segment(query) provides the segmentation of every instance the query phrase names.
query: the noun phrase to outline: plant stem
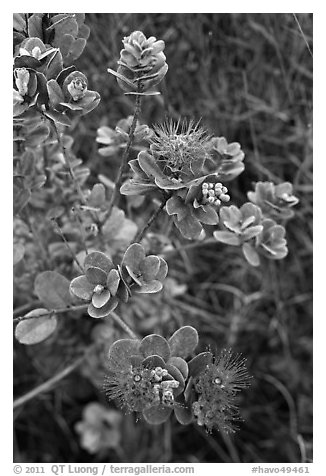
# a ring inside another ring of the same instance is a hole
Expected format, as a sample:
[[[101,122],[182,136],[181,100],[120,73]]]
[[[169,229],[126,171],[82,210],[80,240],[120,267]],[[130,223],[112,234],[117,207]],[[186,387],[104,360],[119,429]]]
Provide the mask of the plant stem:
[[[75,370],[84,360],[87,356],[90,351],[94,348],[96,344],[92,344],[85,352],[85,353],[74,362],[63,370],[50,379],[45,382],[24,395],[16,399],[13,404],[13,408],[15,409],[24,404],[33,398],[42,393],[50,390],[53,386],[55,384],[64,378]]]
[[[115,181],[115,185],[108,207],[107,211],[107,215],[110,216],[111,212],[116,200],[123,179],[123,175],[128,161],[129,153],[133,140],[137,122],[141,109],[141,95],[136,95],[133,119],[129,132],[129,136],[127,144],[122,157],[120,167],[118,171],[117,177]]]
[[[42,303],[38,300],[36,300],[29,303],[24,304],[18,307],[13,310],[14,317],[18,317],[21,313],[31,310],[37,306],[41,304]]]
[[[107,317],[112,317],[117,324],[133,339],[137,339],[138,337],[132,330],[123,320],[123,319],[114,312],[112,311]]]
[[[81,271],[83,274],[84,272],[84,270],[79,261],[76,255],[70,246],[63,233],[60,227],[55,219],[52,220],[52,221],[65,244],[73,259],[78,267]]]
[[[54,309],[35,316],[25,316],[15,317],[12,322],[17,322],[29,319],[36,318],[41,318],[46,316],[58,314],[71,311],[74,311],[86,309],[88,306],[88,304],[80,304],[82,305],[78,305],[59,309]]]
[[[135,238],[134,242],[140,242],[143,237],[146,231],[152,224],[156,219],[161,211],[164,207],[169,197],[165,197],[159,207],[154,211],[152,215],[144,225],[143,227],[138,233]]]
[[[51,121],[53,125],[57,140],[60,147],[65,160],[66,165],[68,169],[71,179],[75,186],[77,192],[79,196],[82,203],[82,204],[86,204],[86,201],[82,191],[79,183],[75,176],[73,169],[70,162],[70,158],[66,148],[63,143],[55,121]]]
[[[181,247],[166,251],[163,254],[164,257],[168,257],[168,256],[195,248],[205,246],[211,244],[217,244],[218,242],[213,238],[209,238],[206,240],[202,240],[204,241],[190,243],[185,245]]]

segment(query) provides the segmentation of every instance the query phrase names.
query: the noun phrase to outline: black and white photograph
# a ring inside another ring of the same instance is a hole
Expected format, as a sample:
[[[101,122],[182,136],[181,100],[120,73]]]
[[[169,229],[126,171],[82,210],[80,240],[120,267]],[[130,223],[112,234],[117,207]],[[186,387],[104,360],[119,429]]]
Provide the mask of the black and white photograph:
[[[313,461],[313,335],[312,312],[313,290],[313,132],[313,13],[13,13],[13,435],[14,473],[67,474],[110,474],[125,465],[145,473],[166,472],[196,474],[196,464],[251,463],[242,474],[261,473],[270,466],[284,473],[310,473]]]

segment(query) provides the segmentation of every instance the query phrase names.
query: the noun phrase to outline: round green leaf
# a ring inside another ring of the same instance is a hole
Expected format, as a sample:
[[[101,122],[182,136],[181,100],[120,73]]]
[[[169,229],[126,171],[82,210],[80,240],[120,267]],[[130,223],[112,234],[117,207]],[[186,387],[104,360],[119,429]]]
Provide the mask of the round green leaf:
[[[120,339],[113,343],[109,350],[108,358],[108,362],[109,366],[112,370],[124,370],[128,369],[131,364],[130,358],[135,355],[139,354],[139,346],[140,342],[135,339]]]
[[[168,420],[172,412],[172,409],[168,407],[160,406],[162,405],[158,405],[149,408],[143,411],[143,416],[147,423],[155,425],[160,424]]]
[[[172,356],[168,361],[169,364],[171,364],[179,370],[182,374],[185,380],[187,379],[189,371],[188,370],[188,366],[186,362],[183,358],[179,357]]]
[[[179,329],[170,337],[169,342],[170,347],[172,356],[176,356],[184,358],[188,357],[195,349],[198,343],[198,333],[196,329],[190,326],[184,326]]]
[[[147,336],[141,341],[139,349],[143,356],[147,357],[151,355],[157,355],[161,356],[166,361],[170,356],[170,350],[168,342],[162,337],[156,334],[152,334]]]
[[[116,298],[112,297],[104,306],[99,309],[95,307],[91,302],[89,306],[88,307],[88,313],[91,317],[96,318],[100,318],[104,317],[108,315],[116,308],[118,304],[118,300]]]
[[[260,258],[256,250],[248,243],[244,243],[242,247],[242,250],[245,257],[248,262],[253,266],[259,266],[260,262]]]
[[[103,307],[109,300],[111,296],[111,294],[109,290],[103,290],[100,294],[94,293],[92,297],[92,303],[94,306],[95,307],[99,309]]]
[[[53,333],[56,328],[57,324],[57,320],[55,316],[51,316],[37,317],[34,318],[29,316],[40,316],[48,312],[48,310],[43,308],[39,308],[41,309],[36,309],[28,313],[25,317],[29,317],[29,319],[23,320],[16,326],[15,332],[15,336],[18,341],[23,344],[30,345],[36,344],[43,341]]]
[[[234,246],[239,246],[241,243],[239,236],[238,236],[231,232],[225,231],[215,231],[213,234],[216,240],[220,242]]]
[[[46,271],[37,275],[35,282],[34,289],[35,293],[42,302],[50,309],[58,309],[66,307],[72,303],[72,297],[69,291],[70,281],[56,271]]]
[[[90,267],[85,270],[85,274],[89,282],[94,284],[94,285],[98,284],[105,285],[106,283],[107,277],[107,273],[102,269],[98,267]]]
[[[174,409],[175,415],[178,422],[183,425],[187,425],[191,423],[193,420],[193,416],[191,411],[189,408],[179,405],[181,406],[176,406]]]
[[[92,297],[94,290],[94,284],[90,283],[87,279],[86,276],[82,275],[75,278],[71,281],[70,286],[70,290],[72,294],[81,299],[86,300],[90,300]]]
[[[212,362],[212,357],[213,357],[211,352],[202,352],[193,358],[188,364],[189,369],[189,373],[192,377],[196,377],[199,373],[203,371],[208,364]]]
[[[113,268],[113,264],[111,259],[103,253],[98,251],[94,251],[96,252],[89,253],[86,257],[84,263],[85,270],[91,267],[98,268],[102,269],[106,274]]]
[[[25,252],[25,247],[20,243],[15,243],[13,246],[13,265],[17,264],[23,257]]]

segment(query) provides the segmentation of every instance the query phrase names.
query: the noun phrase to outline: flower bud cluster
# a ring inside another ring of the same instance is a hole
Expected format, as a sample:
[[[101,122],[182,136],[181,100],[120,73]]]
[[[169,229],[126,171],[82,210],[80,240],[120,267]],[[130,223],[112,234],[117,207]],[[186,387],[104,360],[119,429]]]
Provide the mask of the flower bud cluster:
[[[108,71],[116,75],[119,86],[125,91],[130,93],[141,92],[143,93],[159,83],[164,77],[168,69],[165,56],[163,52],[165,45],[164,40],[158,40],[152,36],[148,38],[140,31],[135,31],[123,39],[124,48],[120,51],[120,58],[118,62],[119,66],[116,74],[112,69]]]
[[[230,202],[230,197],[227,193],[228,191],[227,187],[223,186],[223,184],[219,182],[215,184],[211,183],[204,182],[202,185],[203,204],[209,204],[219,206],[223,202]]]
[[[142,366],[131,368],[128,373],[117,373],[110,377],[110,385],[107,389],[107,395],[111,398],[117,399],[120,406],[130,412],[135,411],[141,411],[156,405],[164,404],[168,406],[174,404],[174,398],[173,389],[178,388],[179,382],[175,380],[162,380],[168,377],[168,370],[156,366],[153,370]]]

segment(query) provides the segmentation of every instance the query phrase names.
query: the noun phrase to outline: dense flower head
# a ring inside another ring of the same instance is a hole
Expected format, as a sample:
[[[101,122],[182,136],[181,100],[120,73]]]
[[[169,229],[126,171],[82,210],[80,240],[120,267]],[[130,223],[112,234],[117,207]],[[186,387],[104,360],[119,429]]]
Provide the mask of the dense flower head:
[[[204,158],[207,158],[206,148],[210,138],[204,128],[200,127],[199,123],[195,123],[192,119],[188,124],[186,120],[174,122],[171,120],[153,127],[155,133],[151,139],[151,151],[158,159],[164,163],[164,166],[170,169],[172,173],[177,173],[179,179],[179,174],[187,176],[194,163],[199,161],[201,165]]]
[[[166,58],[163,52],[165,45],[164,40],[158,40],[152,36],[148,38],[140,31],[135,31],[122,40],[124,47],[120,53],[120,58],[118,62],[119,66],[117,72],[109,71],[117,76],[118,83],[123,90],[129,92],[138,92],[142,93],[146,92],[161,81],[165,75],[168,69],[166,62]]]
[[[188,404],[195,420],[199,426],[204,426],[210,432],[214,429],[224,432],[234,432],[235,428],[234,422],[240,419],[237,404],[236,396],[239,391],[249,386],[250,379],[245,364],[245,360],[238,355],[234,355],[228,350],[223,350],[216,358],[208,351],[198,355],[189,362],[189,371],[190,379],[186,391]]]
[[[123,339],[116,341],[110,348],[108,356],[108,373],[104,385],[105,392],[108,398],[116,400],[118,405],[126,411],[141,413],[147,422],[154,424],[159,424],[168,419],[174,409],[179,407],[178,397],[182,394],[188,374],[188,367],[185,360],[194,350],[198,342],[198,335],[196,330],[188,325],[179,329],[167,340],[156,334],[149,335],[141,340]]]
[[[115,266],[110,257],[101,252],[97,251],[92,252],[87,255],[84,262],[84,274],[73,279],[70,284],[70,292],[75,296],[85,301],[89,302],[88,313],[91,317],[98,318],[104,317],[114,310],[120,301],[127,302],[132,293],[155,293],[160,291],[163,286],[162,282],[165,278],[167,274],[167,264],[164,259],[155,255],[150,255],[146,256],[144,249],[141,244],[135,243],[127,248],[120,265]]]
[[[255,191],[249,191],[247,195],[250,201],[259,206],[263,212],[266,218],[279,219],[287,219],[293,217],[294,213],[291,209],[294,206],[299,202],[298,198],[293,195],[293,188],[292,184],[288,182],[284,182],[277,185],[271,182],[257,182],[255,186]]]
[[[228,202],[230,198],[228,190],[223,184],[217,172],[207,173],[205,165],[209,157],[207,150],[209,138],[205,130],[192,122],[188,124],[184,122],[175,124],[168,122],[163,126],[154,128],[155,135],[151,138],[150,150],[139,152],[137,159],[131,160],[129,164],[133,172],[133,177],[123,184],[120,190],[122,194],[129,195],[146,194],[150,191],[160,191],[171,197],[167,200],[166,207],[167,213],[173,216],[174,223],[182,234],[189,239],[199,238],[203,233],[203,224],[214,225],[218,223],[219,219],[216,209],[224,202]]]

